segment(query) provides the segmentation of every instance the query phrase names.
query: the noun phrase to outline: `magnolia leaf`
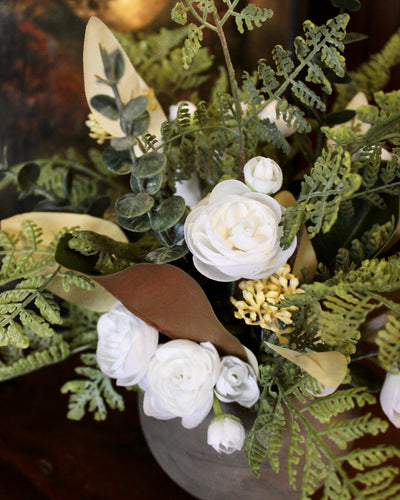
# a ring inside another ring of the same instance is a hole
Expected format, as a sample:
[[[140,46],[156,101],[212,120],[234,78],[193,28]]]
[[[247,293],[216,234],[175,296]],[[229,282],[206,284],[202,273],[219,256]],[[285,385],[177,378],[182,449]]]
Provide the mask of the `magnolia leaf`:
[[[41,243],[38,245],[38,249],[47,249],[59,232],[66,228],[78,227],[83,230],[90,230],[107,236],[118,241],[126,242],[127,238],[121,229],[115,224],[109,221],[99,218],[84,214],[65,213],[53,212],[30,212],[16,215],[1,221],[1,230],[13,235],[17,236],[20,242],[17,248],[24,248],[24,239],[21,230],[21,225],[24,220],[28,220],[32,222],[42,229]],[[53,293],[67,301],[94,311],[101,312],[108,311],[115,301],[114,297],[101,287],[95,284],[95,288],[89,292],[86,290],[71,285],[70,291],[66,292],[63,287],[61,277],[56,275],[47,288]],[[46,268],[43,272],[49,273],[56,269],[56,266]]]
[[[245,349],[237,338],[228,332],[218,320],[205,294],[199,284],[188,274],[179,268],[170,264],[161,264],[143,263],[114,274],[92,278],[112,294],[130,311],[152,326],[172,339],[187,339],[197,342],[211,342],[218,350],[221,355],[234,355],[246,361],[248,360]]]
[[[343,381],[347,373],[347,363],[345,355],[337,351],[316,352],[304,353],[282,347],[266,342],[269,347],[286,359],[294,363],[312,376],[317,380],[326,386],[331,387],[340,385]]]
[[[88,22],[85,35],[83,57],[83,64],[84,80],[86,97],[92,112],[99,123],[112,137],[122,137],[126,136],[121,128],[119,119],[111,119],[104,116],[90,105],[91,99],[98,94],[106,95],[115,98],[112,88],[103,81],[107,79],[99,45],[108,55],[120,52],[122,58],[118,66],[123,69],[123,73],[120,77],[116,86],[123,104],[125,105],[130,102],[132,98],[151,93],[149,87],[138,74],[124,51],[112,33],[99,18],[93,17]],[[151,96],[148,108],[150,115],[150,124],[148,132],[158,138],[160,137],[160,128],[166,117],[157,99]]]

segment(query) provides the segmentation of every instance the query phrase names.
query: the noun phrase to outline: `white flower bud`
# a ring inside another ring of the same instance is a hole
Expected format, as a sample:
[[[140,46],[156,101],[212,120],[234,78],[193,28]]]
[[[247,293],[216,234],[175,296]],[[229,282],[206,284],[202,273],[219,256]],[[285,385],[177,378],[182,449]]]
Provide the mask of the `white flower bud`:
[[[242,449],[245,438],[245,430],[240,420],[231,415],[222,415],[214,418],[209,425],[207,433],[207,443],[213,447],[217,452],[229,454]]]
[[[219,400],[226,403],[236,402],[248,408],[252,406],[258,399],[260,394],[255,373],[249,364],[234,356],[224,356],[221,361],[220,373],[214,391]]]
[[[282,187],[283,176],[281,168],[274,160],[260,156],[256,156],[249,160],[244,166],[243,172],[244,174],[246,184],[254,191],[267,194],[276,193]]]

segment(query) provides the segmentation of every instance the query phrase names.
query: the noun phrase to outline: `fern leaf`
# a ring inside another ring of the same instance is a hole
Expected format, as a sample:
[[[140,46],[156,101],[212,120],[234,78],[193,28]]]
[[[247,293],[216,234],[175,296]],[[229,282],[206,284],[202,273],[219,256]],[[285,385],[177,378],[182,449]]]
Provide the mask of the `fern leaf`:
[[[337,219],[341,203],[350,197],[360,187],[362,180],[361,175],[351,172],[351,163],[349,153],[338,147],[337,151],[329,149],[324,151],[322,155],[318,158],[309,175],[305,177],[296,207],[289,207],[283,217],[284,234],[281,243],[286,249],[300,228],[301,224],[306,221],[310,239],[321,231],[325,233],[329,231]]]
[[[346,455],[340,458],[342,461],[346,461],[354,468],[362,471],[370,467],[375,467],[385,463],[389,459],[397,457],[400,458],[400,450],[393,446],[379,445],[375,448],[371,449],[356,449],[351,451]]]
[[[95,354],[85,354],[80,357],[85,366],[82,366],[75,369],[76,373],[88,377],[85,379],[71,380],[62,386],[61,391],[63,394],[70,393],[67,417],[73,420],[81,420],[87,411],[94,413],[94,420],[105,420],[107,415],[107,405],[112,409],[124,410],[124,402],[122,397],[114,390],[111,380],[98,369]]]
[[[239,32],[243,34],[244,32],[244,24],[248,30],[252,30],[254,26],[259,27],[263,24],[262,23],[271,18],[273,14],[272,10],[256,6],[255,4],[249,4],[240,12],[232,12]]]
[[[68,357],[70,353],[70,349],[67,342],[63,341],[60,335],[53,337],[53,343],[48,348],[41,351],[37,351],[29,354],[9,364],[1,365],[0,368],[0,381],[6,380],[29,373],[40,368],[62,361]]]
[[[345,390],[340,390],[328,396],[321,398],[316,398],[312,401],[308,403],[306,407],[302,410],[302,414],[308,412],[322,423],[327,423],[334,417],[342,413],[358,407],[362,407],[367,404],[373,404],[375,401],[375,397],[359,388],[353,388]]]
[[[400,371],[400,319],[390,314],[384,328],[378,331],[377,336],[376,343],[379,349],[378,359],[383,368],[388,372],[397,373]]]
[[[388,426],[388,423],[378,418],[370,418],[371,414],[365,414],[365,415],[340,422],[334,422],[329,425],[326,430],[321,431],[321,435],[325,435],[330,439],[341,449],[346,449],[347,444],[367,434],[377,435],[382,432],[385,432]]]
[[[27,309],[25,309],[19,314],[19,318],[22,324],[25,328],[30,330],[40,337],[50,337],[55,334],[53,329],[45,319],[34,312]]]

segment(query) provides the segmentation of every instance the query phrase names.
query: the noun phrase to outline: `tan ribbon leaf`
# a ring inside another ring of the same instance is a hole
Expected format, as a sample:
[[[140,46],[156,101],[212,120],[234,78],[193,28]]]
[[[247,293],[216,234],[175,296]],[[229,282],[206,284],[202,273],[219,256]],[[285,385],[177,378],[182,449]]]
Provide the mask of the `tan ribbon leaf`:
[[[111,87],[100,81],[95,75],[105,79],[104,70],[99,45],[110,54],[117,49],[121,52],[124,62],[124,73],[117,86],[122,101],[125,105],[133,98],[143,94],[149,98],[148,110],[150,114],[150,124],[148,132],[159,138],[161,124],[167,119],[158,101],[154,96],[148,86],[138,74],[121,46],[113,34],[101,20],[95,17],[91,17],[86,28],[83,55],[83,67],[85,91],[87,100],[94,116],[104,130],[114,137],[124,137],[125,135],[120,126],[119,119],[113,120],[106,117],[90,106],[90,98],[100,94],[115,97]]]
[[[131,312],[172,339],[187,339],[197,342],[211,342],[217,349],[221,355],[231,354],[248,362],[248,358],[244,348],[238,339],[226,330],[217,318],[205,294],[199,284],[188,274],[179,268],[169,264],[160,264],[142,263],[114,274],[93,278],[117,298]]]
[[[320,352],[302,353],[266,342],[269,347],[286,359],[294,363],[312,376],[326,386],[331,387],[340,385],[343,381],[347,372],[347,363],[346,358],[342,353],[335,351]]]
[[[126,242],[127,238],[121,229],[115,224],[109,221],[99,218],[84,214],[65,213],[53,212],[30,212],[16,215],[1,221],[1,229],[7,233],[16,235],[20,241],[19,248],[24,248],[24,239],[21,230],[21,225],[23,221],[28,220],[35,224],[43,230],[42,241],[38,246],[39,249],[46,249],[53,240],[58,232],[65,228],[79,228],[81,230],[90,230],[108,236],[114,240]],[[52,292],[63,299],[74,304],[78,305],[97,312],[107,312],[115,301],[115,297],[105,290],[105,289],[94,282],[94,290],[88,291],[72,285],[69,292],[65,291],[62,284],[62,278],[56,275],[47,288]],[[53,271],[57,266],[47,267],[43,272],[49,273]]]

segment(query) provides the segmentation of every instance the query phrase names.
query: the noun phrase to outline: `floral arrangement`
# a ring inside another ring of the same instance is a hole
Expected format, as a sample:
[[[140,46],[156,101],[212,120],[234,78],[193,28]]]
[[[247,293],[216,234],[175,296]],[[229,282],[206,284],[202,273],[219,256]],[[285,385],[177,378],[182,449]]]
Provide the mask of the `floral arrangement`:
[[[400,91],[384,92],[392,67],[400,62],[400,33],[394,35],[383,49],[353,73],[346,72],[344,46],[363,37],[346,31],[350,11],[360,7],[358,0],[331,0],[341,12],[321,27],[306,20],[291,52],[278,45],[274,49],[271,64],[261,59],[255,72],[236,78],[224,30],[225,23],[233,21],[240,33],[260,27],[272,17],[272,11],[249,4],[242,9],[238,0],[224,0],[222,10],[211,0],[178,0],[171,16],[182,27],[148,35],[114,35],[98,18],[91,18],[87,26],[83,52],[85,89],[90,111],[87,127],[99,146],[89,151],[87,159],[71,149],[66,155],[9,166],[6,153],[1,168],[2,188],[14,182],[23,196],[36,195],[34,210],[1,221],[0,374],[2,381],[62,360],[81,350],[82,366],[75,370],[80,376],[61,387],[70,396],[68,418],[79,420],[89,410],[97,421],[106,418],[108,408],[124,410],[124,399],[114,385],[142,391],[144,414],[160,419],[180,418],[184,428],[195,428],[213,410],[215,414],[204,439],[219,452],[230,453],[244,448],[251,470],[259,477],[265,459],[276,473],[286,463],[292,487],[302,475],[301,498],[308,498],[324,480],[324,498],[395,498],[400,488],[394,481],[400,469],[384,462],[400,456],[400,451],[393,444],[349,451],[348,446],[357,437],[386,431],[389,425],[400,426],[400,308],[397,300],[400,287],[399,220],[400,172]],[[227,68],[212,72],[213,57],[201,44],[208,29],[220,40]],[[365,414],[336,419],[348,410],[372,404],[379,390],[382,407],[390,422]],[[247,437],[242,424],[234,414],[235,403],[249,409],[255,419]],[[289,430],[288,457],[280,456],[283,434]],[[232,405],[232,414],[223,413],[220,402]],[[333,93],[335,98],[328,112],[326,99]],[[344,450],[338,458],[332,448]]]

